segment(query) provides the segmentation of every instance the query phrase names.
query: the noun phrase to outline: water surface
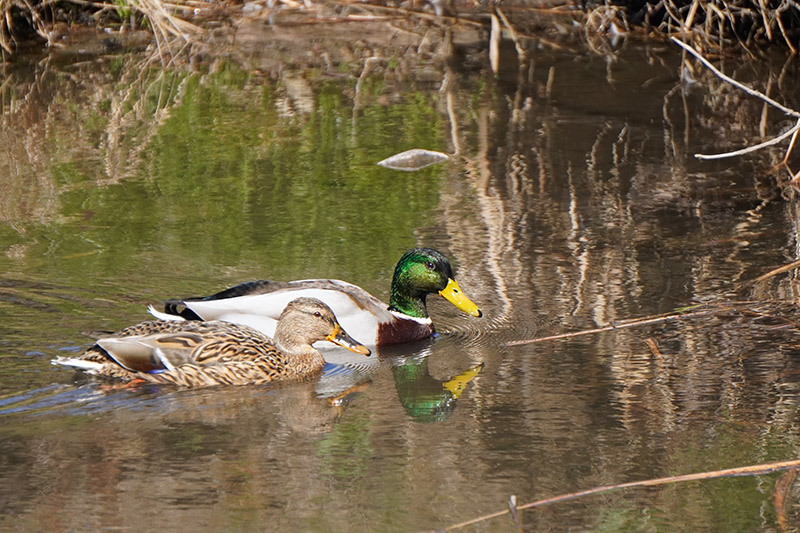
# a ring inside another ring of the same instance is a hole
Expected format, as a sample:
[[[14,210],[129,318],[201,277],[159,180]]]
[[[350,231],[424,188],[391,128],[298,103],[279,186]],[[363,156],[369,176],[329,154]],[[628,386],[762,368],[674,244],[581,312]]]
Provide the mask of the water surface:
[[[780,150],[733,162],[699,162],[691,154],[736,149],[756,138],[761,107],[699,73],[702,83],[681,84],[678,52],[630,45],[613,58],[592,55],[581,47],[531,50],[523,62],[508,56],[498,77],[489,73],[481,47],[457,50],[456,60],[434,53],[408,59],[398,51],[362,77],[363,62],[270,71],[257,62],[218,61],[195,70],[148,68],[136,55],[26,60],[7,65],[0,126],[0,317],[0,528],[29,530],[197,530],[410,531],[436,529],[503,509],[511,493],[522,503],[601,485],[795,458],[798,445],[796,419],[800,375],[794,307],[796,285],[791,272],[754,285],[753,278],[796,257],[794,203],[778,194],[766,170],[781,156]],[[333,277],[356,283],[386,301],[394,264],[406,249],[420,245],[441,249],[453,260],[461,287],[486,313],[482,320],[464,316],[436,296],[428,304],[440,334],[435,340],[380,350],[368,361],[331,351],[325,375],[314,382],[281,386],[188,390],[150,386],[119,388],[49,365],[50,358],[83,350],[94,336],[146,319],[145,306],[169,297],[207,294],[245,280]],[[771,492],[779,475],[727,479],[609,493],[523,513],[524,527],[537,531],[776,531],[783,524]],[[741,300],[774,300],[770,305],[731,307],[712,316],[523,346],[504,346],[507,341],[601,326],[701,302],[718,306]],[[448,152],[451,160],[411,174],[384,169],[374,163],[411,147]],[[477,531],[514,530],[509,517],[470,526]],[[771,75],[769,64],[737,70],[745,82]],[[777,89],[794,86],[795,72],[784,72]],[[720,100],[738,101],[734,118]],[[796,507],[788,508],[789,523],[800,521]]]

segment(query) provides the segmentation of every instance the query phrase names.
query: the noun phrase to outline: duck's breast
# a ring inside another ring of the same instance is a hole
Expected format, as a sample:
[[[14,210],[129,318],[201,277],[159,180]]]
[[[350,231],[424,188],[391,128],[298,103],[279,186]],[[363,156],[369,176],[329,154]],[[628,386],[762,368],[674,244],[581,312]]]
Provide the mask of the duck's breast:
[[[408,342],[412,342],[427,339],[433,335],[434,329],[430,318],[420,319],[399,314],[400,313],[393,313],[394,319],[390,322],[380,324],[378,331],[377,344],[382,345],[396,344]]]

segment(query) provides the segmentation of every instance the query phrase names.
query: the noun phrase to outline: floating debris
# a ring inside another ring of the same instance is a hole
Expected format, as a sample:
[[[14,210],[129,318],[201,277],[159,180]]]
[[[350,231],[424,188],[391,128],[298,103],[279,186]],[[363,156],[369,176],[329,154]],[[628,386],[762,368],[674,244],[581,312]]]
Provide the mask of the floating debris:
[[[395,170],[405,171],[410,172],[419,170],[426,167],[449,159],[448,155],[443,153],[421,149],[411,149],[395,155],[381,161],[377,163],[378,165]]]

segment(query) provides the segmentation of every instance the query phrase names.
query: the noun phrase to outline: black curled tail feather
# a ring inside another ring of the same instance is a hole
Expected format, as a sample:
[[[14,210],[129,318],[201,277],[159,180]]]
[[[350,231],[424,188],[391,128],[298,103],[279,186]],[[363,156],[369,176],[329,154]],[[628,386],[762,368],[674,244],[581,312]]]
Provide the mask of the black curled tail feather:
[[[171,315],[179,316],[187,320],[193,320],[202,321],[202,318],[193,311],[187,307],[185,305],[183,300],[168,300],[164,302],[164,312]]]

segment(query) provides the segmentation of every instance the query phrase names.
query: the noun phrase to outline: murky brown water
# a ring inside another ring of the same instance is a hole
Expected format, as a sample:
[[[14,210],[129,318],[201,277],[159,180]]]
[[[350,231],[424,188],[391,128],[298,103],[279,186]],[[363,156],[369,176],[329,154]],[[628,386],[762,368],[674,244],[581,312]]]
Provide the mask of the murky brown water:
[[[0,528],[32,530],[134,530],[407,531],[436,529],[503,509],[512,493],[521,503],[606,484],[796,458],[800,439],[796,421],[800,360],[793,308],[797,285],[791,273],[754,285],[754,278],[797,257],[794,203],[776,193],[765,171],[781,151],[717,163],[698,162],[690,154],[735,149],[756,140],[761,107],[696,71],[700,84],[680,86],[678,52],[630,46],[612,60],[576,49],[531,51],[525,62],[509,61],[494,79],[479,48],[458,49],[450,61],[434,53],[377,60],[363,77],[363,51],[349,63],[272,71],[254,58],[249,66],[218,60],[210,70],[163,72],[127,56],[46,59],[7,65],[0,121],[0,348]],[[387,300],[391,270],[403,251],[417,244],[439,248],[453,258],[461,286],[485,312],[483,320],[464,316],[440,299],[428,303],[441,335],[433,341],[381,350],[369,363],[334,352],[325,376],[311,384],[188,391],[165,387],[115,388],[49,365],[50,358],[88,346],[86,333],[114,330],[146,318],[145,306],[168,297],[205,294],[248,279],[334,277],[351,281]],[[727,479],[609,493],[524,512],[523,523],[531,531],[778,531],[800,521],[796,487],[790,488],[787,511],[775,509],[775,476]],[[731,309],[708,317],[522,346],[504,346],[508,341],[602,326],[691,304],[774,298],[785,304]],[[408,174],[381,168],[373,163],[411,147],[455,152],[451,162]],[[457,398],[444,384],[481,364],[486,365]],[[514,531],[507,515],[471,527],[478,531]],[[787,71],[772,90],[792,99],[797,72]],[[769,66],[736,70],[744,82],[767,78]],[[779,118],[767,117],[771,133],[782,129]]]

